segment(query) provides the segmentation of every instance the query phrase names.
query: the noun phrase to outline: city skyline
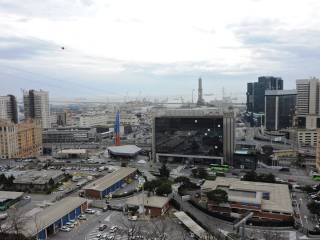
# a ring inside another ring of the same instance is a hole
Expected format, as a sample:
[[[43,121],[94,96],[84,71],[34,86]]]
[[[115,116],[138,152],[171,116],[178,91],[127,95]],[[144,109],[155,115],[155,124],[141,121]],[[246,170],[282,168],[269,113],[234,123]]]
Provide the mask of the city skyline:
[[[319,75],[319,37],[320,21],[319,15],[320,5],[319,1],[276,1],[254,0],[217,2],[211,1],[191,1],[187,3],[180,1],[164,1],[151,3],[147,1],[108,1],[104,2],[92,0],[74,1],[53,1],[39,2],[29,1],[23,5],[15,1],[0,1],[0,70],[2,87],[0,91],[0,95],[13,94],[19,98],[21,94],[20,89],[43,89],[50,92],[52,98],[99,97],[128,97],[134,98],[140,96],[183,96],[191,100],[192,89],[197,89],[197,78],[202,77],[204,94],[213,94],[214,98],[221,98],[223,86],[229,94],[244,100],[247,82],[255,81],[259,76],[270,75],[282,78],[285,82],[285,90],[294,88],[296,79],[303,79]]]

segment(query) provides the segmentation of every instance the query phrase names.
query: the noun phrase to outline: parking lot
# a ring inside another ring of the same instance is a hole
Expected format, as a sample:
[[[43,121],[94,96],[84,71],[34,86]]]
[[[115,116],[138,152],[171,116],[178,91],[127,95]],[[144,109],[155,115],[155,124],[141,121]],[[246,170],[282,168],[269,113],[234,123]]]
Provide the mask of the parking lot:
[[[168,236],[164,239],[172,240],[193,239],[188,232],[178,222],[168,218],[164,220],[138,221],[129,221],[126,215],[121,212],[115,211],[102,212],[101,210],[94,209],[97,211],[93,214],[86,214],[87,220],[83,220],[79,221],[79,224],[72,228],[70,232],[66,232],[60,231],[50,238],[54,240],[82,240],[124,240],[129,239],[129,236],[135,236],[135,239],[151,240],[162,235]],[[105,229],[99,228],[101,225],[106,225]]]

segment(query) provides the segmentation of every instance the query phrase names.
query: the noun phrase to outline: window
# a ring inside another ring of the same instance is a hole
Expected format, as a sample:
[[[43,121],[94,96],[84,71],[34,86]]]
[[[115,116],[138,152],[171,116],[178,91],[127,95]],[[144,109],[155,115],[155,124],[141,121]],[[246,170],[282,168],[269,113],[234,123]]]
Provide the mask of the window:
[[[268,192],[263,192],[262,198],[265,200],[270,200],[270,193]]]

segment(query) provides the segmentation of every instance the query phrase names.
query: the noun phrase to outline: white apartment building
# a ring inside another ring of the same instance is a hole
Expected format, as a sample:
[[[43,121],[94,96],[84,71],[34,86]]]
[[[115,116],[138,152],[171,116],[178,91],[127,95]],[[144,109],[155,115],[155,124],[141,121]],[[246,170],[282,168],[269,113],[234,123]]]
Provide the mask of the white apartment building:
[[[296,80],[297,98],[297,102],[296,107],[297,115],[319,115],[320,112],[319,95],[320,84],[319,79],[313,78],[310,79]]]
[[[31,118],[37,119],[41,120],[42,128],[51,128],[50,110],[49,105],[49,93],[46,91],[41,91],[30,90],[28,91],[24,91],[24,96],[23,94],[24,102],[24,109],[25,117],[26,119]]]
[[[6,159],[13,158],[17,157],[17,156],[19,152],[17,129],[16,125],[14,123],[7,121],[0,121],[0,159]]]

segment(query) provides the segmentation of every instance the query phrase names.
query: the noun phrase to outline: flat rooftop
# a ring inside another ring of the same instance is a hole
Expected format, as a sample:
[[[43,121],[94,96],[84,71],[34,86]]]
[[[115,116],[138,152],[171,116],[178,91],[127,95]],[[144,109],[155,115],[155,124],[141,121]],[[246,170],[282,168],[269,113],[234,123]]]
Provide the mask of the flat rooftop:
[[[59,177],[64,174],[62,171],[56,170],[44,170],[38,171],[32,170],[30,171],[25,171],[21,174],[20,175],[16,175],[16,178],[13,182],[16,184],[31,184],[29,183],[36,184],[44,184],[48,182],[52,178],[53,180]]]
[[[129,198],[126,203],[128,205],[138,206],[143,205],[147,207],[159,208],[163,208],[169,201],[169,198],[165,197],[157,196],[152,196],[148,197],[147,194],[140,194]]]
[[[107,149],[110,153],[114,155],[125,156],[134,156],[138,154],[142,149],[138,147],[135,145],[123,145],[121,146],[112,146]]]
[[[108,174],[101,178],[91,183],[84,187],[85,190],[90,190],[103,191],[117,182],[123,179],[129,175],[133,173],[138,169],[135,168],[125,167],[121,167],[121,168],[113,172]]]
[[[4,191],[0,191],[0,202],[4,202],[8,200],[12,200],[16,199],[20,197],[24,194],[24,192],[20,192]]]
[[[49,226],[57,221],[70,212],[86,202],[87,200],[83,198],[77,197],[67,197],[63,199],[37,213],[33,216],[29,216],[29,220],[27,220],[25,229],[27,230],[26,234],[32,236],[36,235],[39,231]]]
[[[214,190],[218,188],[228,191],[228,200],[234,202],[253,204],[261,205],[262,210],[292,214],[293,210],[291,202],[290,194],[288,186],[285,184],[281,184],[267,183],[246,181],[242,181],[238,179],[234,178],[217,177],[215,181],[205,181],[201,188],[203,191],[207,191]],[[265,199],[264,196],[267,192],[269,195],[269,199]]]
[[[86,154],[87,152],[87,150],[85,149],[64,149],[57,152],[59,154]]]

